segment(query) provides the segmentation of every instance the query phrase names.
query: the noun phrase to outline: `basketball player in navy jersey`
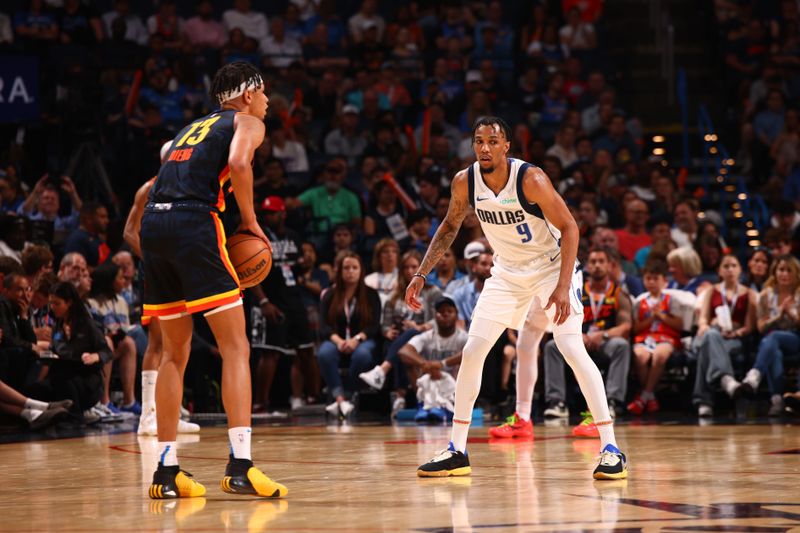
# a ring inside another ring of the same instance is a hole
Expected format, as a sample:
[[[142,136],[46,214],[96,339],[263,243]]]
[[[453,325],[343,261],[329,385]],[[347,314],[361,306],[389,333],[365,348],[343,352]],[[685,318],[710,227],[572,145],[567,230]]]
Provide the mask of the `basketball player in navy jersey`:
[[[203,496],[205,488],[179,468],[176,453],[176,433],[185,367],[189,358],[193,313],[203,312],[214,335],[222,357],[222,396],[229,424],[230,457],[221,485],[224,492],[282,498],[289,491],[253,466],[250,453],[251,433],[251,387],[248,344],[239,281],[225,248],[225,233],[219,216],[225,209],[227,193],[233,192],[241,214],[240,230],[258,236],[269,248],[269,241],[259,226],[254,212],[252,162],[256,148],[262,143],[265,134],[264,119],[268,105],[264,82],[258,70],[250,64],[238,62],[224,66],[216,73],[211,86],[211,96],[219,102],[221,109],[194,121],[176,135],[151,189],[141,225],[141,246],[145,263],[145,288],[144,315],[159,317],[164,349],[156,386],[157,422],[160,460],[148,493],[153,499]]]
[[[557,346],[574,371],[600,432],[602,448],[593,476],[597,479],[619,479],[627,477],[627,458],[617,447],[601,374],[585,349],[582,339],[581,273],[576,260],[579,238],[578,227],[562,198],[555,191],[548,176],[539,168],[523,161],[507,157],[511,132],[507,124],[498,117],[485,116],[477,119],[473,129],[473,146],[477,161],[455,175],[451,185],[452,194],[448,210],[406,292],[406,302],[414,311],[422,309],[418,298],[426,277],[452,243],[470,206],[474,208],[488,241],[495,253],[491,277],[486,281],[473,314],[457,380],[454,418],[450,445],[416,470],[420,477],[468,476],[471,472],[466,446],[473,405],[478,395],[485,358],[501,333],[507,328],[520,330],[520,335],[539,339],[546,328],[551,325]],[[518,361],[528,379],[535,382],[535,373],[526,368],[536,365],[535,355]],[[518,391],[532,391],[534,383],[518,383]],[[529,402],[526,415],[530,418]]]

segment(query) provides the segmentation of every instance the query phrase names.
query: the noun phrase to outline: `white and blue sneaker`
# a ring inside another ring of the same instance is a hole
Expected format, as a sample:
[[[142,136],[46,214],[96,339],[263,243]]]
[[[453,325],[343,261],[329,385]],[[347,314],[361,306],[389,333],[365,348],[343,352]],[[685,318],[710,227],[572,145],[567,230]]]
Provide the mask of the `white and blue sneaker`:
[[[628,477],[628,472],[626,456],[618,448],[608,443],[603,449],[600,454],[597,465],[593,474],[594,479],[603,480],[609,480],[624,479]]]

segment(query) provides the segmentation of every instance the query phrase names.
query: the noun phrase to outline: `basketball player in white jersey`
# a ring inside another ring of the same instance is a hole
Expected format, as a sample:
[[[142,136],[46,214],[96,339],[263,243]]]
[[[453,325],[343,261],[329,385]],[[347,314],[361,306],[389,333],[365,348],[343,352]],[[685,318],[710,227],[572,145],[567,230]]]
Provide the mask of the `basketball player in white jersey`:
[[[551,325],[556,344],[573,370],[586,399],[600,433],[602,450],[593,475],[595,479],[619,479],[627,477],[627,458],[617,447],[603,383],[599,370],[589,356],[582,341],[582,307],[580,295],[582,277],[576,260],[579,238],[578,227],[563,200],[555,191],[547,175],[539,168],[523,161],[507,157],[511,131],[501,118],[488,116],[477,119],[473,129],[473,147],[478,161],[455,175],[451,187],[451,199],[447,214],[437,231],[417,272],[407,288],[405,301],[413,310],[422,309],[418,298],[426,277],[452,243],[470,206],[474,208],[486,236],[495,253],[491,277],[486,281],[473,314],[457,380],[455,408],[450,445],[416,470],[420,477],[438,477],[468,475],[471,471],[466,445],[473,406],[478,395],[485,358],[505,328],[520,329],[522,334],[537,337]],[[521,390],[532,390],[533,383],[518,385]],[[524,365],[536,365],[535,358]],[[525,372],[534,381],[535,373]]]

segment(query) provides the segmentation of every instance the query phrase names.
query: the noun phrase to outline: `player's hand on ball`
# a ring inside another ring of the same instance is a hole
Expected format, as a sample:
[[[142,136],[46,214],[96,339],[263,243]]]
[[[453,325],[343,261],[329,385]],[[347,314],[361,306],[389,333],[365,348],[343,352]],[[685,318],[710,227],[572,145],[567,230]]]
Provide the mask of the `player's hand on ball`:
[[[255,221],[249,224],[242,223],[238,228],[237,233],[247,233],[251,234],[265,242],[271,255],[273,251],[270,240],[265,234],[260,226]]]
[[[421,291],[424,286],[424,280],[418,276],[412,277],[412,279],[407,288],[405,296],[405,302],[413,311],[418,312],[422,309],[422,305],[418,298]]]
[[[563,324],[569,316],[570,312],[569,287],[561,288],[557,286],[551,295],[545,307],[546,312],[551,306],[555,306],[555,312],[553,320],[556,325]]]

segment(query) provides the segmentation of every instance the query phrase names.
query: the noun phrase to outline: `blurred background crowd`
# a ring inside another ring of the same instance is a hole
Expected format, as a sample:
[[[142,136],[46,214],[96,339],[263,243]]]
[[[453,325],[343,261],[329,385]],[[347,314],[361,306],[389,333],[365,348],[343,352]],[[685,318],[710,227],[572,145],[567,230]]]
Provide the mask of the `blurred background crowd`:
[[[780,416],[793,392],[798,354],[800,184],[799,145],[800,37],[797,1],[708,1],[695,6],[713,60],[703,66],[713,98],[712,115],[721,128],[705,136],[701,153],[719,156],[723,137],[733,155],[709,179],[694,158],[667,157],[676,133],[646,117],[673,111],[664,98],[641,104],[634,49],[620,50],[620,21],[641,18],[634,8],[597,0],[502,1],[248,0],[94,0],[11,0],[0,5],[0,203],[0,270],[4,276],[0,315],[0,379],[13,391],[0,398],[1,409],[32,424],[55,418],[43,401],[72,400],[66,409],[90,423],[139,414],[138,371],[148,338],[142,323],[139,261],[122,242],[122,229],[136,189],[159,171],[159,148],[189,122],[215,109],[207,91],[216,68],[231,61],[248,61],[262,69],[270,102],[266,137],[254,160],[256,208],[275,248],[273,271],[261,286],[246,292],[257,413],[321,403],[344,417],[354,409],[396,412],[417,402],[416,380],[441,381],[455,375],[471,313],[493,260],[475,214],[468,215],[452,247],[428,279],[423,312],[414,313],[402,303],[404,289],[447,210],[451,176],[474,161],[471,124],[481,115],[503,116],[513,130],[509,155],[540,165],[563,196],[581,228],[580,259],[585,268],[586,343],[604,371],[615,414],[658,412],[657,394],[675,408],[709,416],[716,402],[760,393],[769,414]],[[195,412],[220,411],[219,354],[202,320],[197,320],[185,405]],[[544,341],[539,397],[545,416],[562,419],[582,406],[556,349]],[[515,331],[506,333],[487,362],[481,395],[484,405],[500,414],[514,394]],[[88,362],[58,354],[82,322],[81,301],[108,342]],[[766,214],[759,224],[739,203],[726,210],[718,199],[735,172],[739,200],[758,197]],[[446,391],[427,386],[418,403],[446,407]],[[359,304],[347,314],[340,302],[354,290]],[[236,228],[236,207],[230,202],[225,227]],[[365,335],[352,342],[345,331],[358,327]],[[35,417],[26,402],[41,398]],[[644,22],[632,32],[649,33]]]

